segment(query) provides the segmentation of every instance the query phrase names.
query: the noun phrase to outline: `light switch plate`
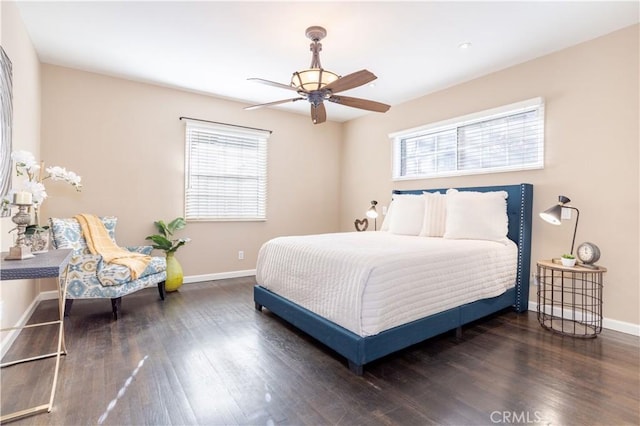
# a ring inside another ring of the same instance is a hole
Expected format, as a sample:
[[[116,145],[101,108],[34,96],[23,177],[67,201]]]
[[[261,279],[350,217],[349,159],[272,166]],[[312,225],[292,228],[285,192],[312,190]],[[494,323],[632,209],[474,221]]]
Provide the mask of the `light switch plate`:
[[[572,214],[571,216],[572,210],[568,208],[562,208],[561,215],[561,219],[564,220],[571,220]]]

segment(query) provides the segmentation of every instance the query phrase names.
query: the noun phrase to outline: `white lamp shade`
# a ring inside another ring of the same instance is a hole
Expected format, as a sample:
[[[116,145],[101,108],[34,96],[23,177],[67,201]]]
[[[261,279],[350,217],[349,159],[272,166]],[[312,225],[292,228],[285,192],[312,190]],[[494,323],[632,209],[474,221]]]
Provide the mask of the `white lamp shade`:
[[[561,221],[562,205],[558,204],[540,213],[539,215],[542,219],[551,224],[556,225],[560,225]]]
[[[370,218],[374,219],[378,217],[378,213],[375,208],[374,205],[367,210],[366,215],[369,219]]]

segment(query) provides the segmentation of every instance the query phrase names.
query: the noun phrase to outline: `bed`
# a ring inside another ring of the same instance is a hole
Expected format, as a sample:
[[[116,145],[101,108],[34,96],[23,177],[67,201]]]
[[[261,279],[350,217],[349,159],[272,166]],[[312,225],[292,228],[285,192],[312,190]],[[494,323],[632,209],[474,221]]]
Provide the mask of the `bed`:
[[[442,238],[391,235],[387,232],[344,233],[302,237],[280,237],[267,242],[260,251],[257,268],[257,284],[254,288],[254,303],[257,310],[267,309],[345,357],[351,371],[361,376],[367,363],[447,331],[455,329],[460,333],[462,325],[508,308],[523,312],[528,308],[533,187],[529,184],[460,188],[454,191],[468,195],[482,193],[503,193],[506,198],[505,240],[501,241],[458,240],[455,244]],[[435,258],[450,259],[449,255],[423,254],[422,250],[435,250],[443,253],[453,245],[466,259],[475,260],[471,270],[478,271],[478,276],[497,274],[496,279],[486,280],[468,275],[463,283],[469,288],[460,287],[460,280],[449,283],[449,274],[427,273],[438,268]],[[447,189],[393,191],[394,198],[417,196],[427,192],[429,196],[446,193]],[[447,291],[417,290],[405,284],[407,274],[421,282],[429,282],[428,289],[446,286]],[[405,294],[406,306],[391,297],[394,293]],[[327,288],[323,296],[313,296],[319,287]]]

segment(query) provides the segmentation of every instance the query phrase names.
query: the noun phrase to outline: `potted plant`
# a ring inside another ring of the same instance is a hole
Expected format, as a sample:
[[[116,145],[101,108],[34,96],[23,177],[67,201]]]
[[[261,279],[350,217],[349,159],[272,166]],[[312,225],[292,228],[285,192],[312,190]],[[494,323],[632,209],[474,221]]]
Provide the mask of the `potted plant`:
[[[576,260],[575,256],[571,254],[563,254],[561,257],[561,261],[563,265],[563,266],[567,266],[571,267],[575,266]]]
[[[163,220],[155,221],[154,224],[160,233],[148,236],[145,239],[153,241],[152,248],[165,251],[167,265],[166,274],[165,290],[168,292],[176,291],[183,284],[183,271],[181,265],[175,257],[175,252],[182,246],[191,240],[188,238],[172,238],[174,233],[182,229],[186,226],[185,218],[179,217],[166,224]]]

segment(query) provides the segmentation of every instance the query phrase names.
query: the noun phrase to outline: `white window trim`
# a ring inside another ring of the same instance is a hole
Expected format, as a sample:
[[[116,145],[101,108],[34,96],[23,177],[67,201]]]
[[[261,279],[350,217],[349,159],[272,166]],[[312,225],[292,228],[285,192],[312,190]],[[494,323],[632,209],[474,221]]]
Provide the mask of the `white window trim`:
[[[185,178],[184,209],[185,218],[190,222],[262,222],[267,221],[267,178],[268,160],[267,145],[271,132],[267,130],[249,128],[245,128],[241,126],[229,125],[219,123],[215,123],[181,117],[186,122],[185,131]],[[190,148],[188,132],[190,128],[198,128],[207,130],[221,134],[227,134],[231,136],[244,136],[253,137],[263,140],[263,153],[265,166],[262,172],[262,185],[261,192],[264,194],[263,201],[264,216],[246,217],[223,216],[215,217],[188,217],[187,212],[188,196],[187,192],[190,184],[189,180],[190,176]]]
[[[542,131],[542,141],[538,146],[538,156],[540,160],[537,164],[527,165],[519,165],[468,170],[457,170],[417,176],[399,176],[399,171],[401,158],[400,149],[400,140],[412,138],[428,133],[432,133],[464,126],[480,122],[518,114],[534,108],[539,108],[544,124],[544,101],[543,97],[538,97],[454,118],[395,132],[388,135],[391,141],[392,157],[392,181],[419,180],[446,177],[497,173],[540,169],[544,169],[544,127]]]

